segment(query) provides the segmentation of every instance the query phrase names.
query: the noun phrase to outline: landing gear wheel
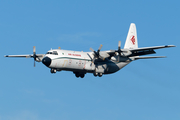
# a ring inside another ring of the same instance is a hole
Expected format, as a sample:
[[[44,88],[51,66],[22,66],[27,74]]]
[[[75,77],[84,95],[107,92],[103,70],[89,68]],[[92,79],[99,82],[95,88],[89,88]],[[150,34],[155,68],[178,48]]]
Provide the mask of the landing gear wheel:
[[[94,72],[93,74],[96,78],[98,75],[98,73]]]
[[[51,69],[50,72],[52,73],[56,73],[56,69]]]
[[[73,72],[77,78],[82,77],[80,78],[84,78],[85,74],[86,73],[80,72]]]
[[[81,74],[80,77],[83,78],[84,78],[85,74]]]
[[[79,75],[77,72],[75,75],[78,79]]]
[[[102,77],[102,73],[98,73],[98,76],[101,77]]]

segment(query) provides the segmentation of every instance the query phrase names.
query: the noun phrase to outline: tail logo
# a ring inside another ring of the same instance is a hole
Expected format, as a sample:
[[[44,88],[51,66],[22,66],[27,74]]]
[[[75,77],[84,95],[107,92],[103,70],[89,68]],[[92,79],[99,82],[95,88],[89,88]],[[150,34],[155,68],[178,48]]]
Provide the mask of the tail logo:
[[[130,40],[132,41],[133,45],[135,45],[135,36],[132,36]]]

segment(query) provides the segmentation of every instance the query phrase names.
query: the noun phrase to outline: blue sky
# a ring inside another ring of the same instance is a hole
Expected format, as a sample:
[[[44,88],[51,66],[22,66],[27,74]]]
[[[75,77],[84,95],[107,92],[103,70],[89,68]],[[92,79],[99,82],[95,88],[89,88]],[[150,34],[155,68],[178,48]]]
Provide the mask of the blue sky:
[[[171,119],[176,120],[180,120],[180,83],[179,70],[180,68],[178,51],[180,51],[179,46],[180,17],[179,14],[180,9],[179,6],[180,2],[176,0],[167,1],[163,0],[157,1],[153,0],[149,1],[133,0],[126,1],[114,0],[109,1],[105,0],[94,0],[88,1],[78,0],[54,1],[37,0],[25,1],[21,0],[11,1],[6,1],[0,0],[0,47],[1,65],[0,96],[0,120],[94,120],[121,120],[119,119],[128,120],[161,120],[159,119],[167,120]],[[32,54],[33,50],[33,46],[36,46],[37,53],[41,54],[46,53],[49,49],[61,47],[63,49],[82,51],[89,51],[90,47],[98,49],[99,45],[103,43],[103,50],[117,49],[118,41],[121,40],[124,45],[130,23],[136,23],[137,29],[139,47],[144,47],[173,44],[177,46],[176,48],[171,48],[156,50],[158,56],[168,56],[164,59],[139,60],[131,63],[116,73],[109,75],[105,75],[102,77],[95,77],[91,74],[86,74],[84,79],[76,78],[74,74],[70,72],[59,72],[55,74],[51,74],[49,69],[41,63],[37,63],[35,69],[33,66],[33,59],[19,58],[4,58],[4,55],[11,54]]]

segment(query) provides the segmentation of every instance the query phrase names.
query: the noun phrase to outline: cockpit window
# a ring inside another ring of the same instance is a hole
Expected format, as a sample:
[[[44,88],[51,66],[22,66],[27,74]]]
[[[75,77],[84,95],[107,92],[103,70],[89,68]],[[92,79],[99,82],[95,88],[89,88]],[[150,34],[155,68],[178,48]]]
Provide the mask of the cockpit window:
[[[52,51],[54,52],[48,52],[45,54],[49,54],[58,55],[57,51]]]
[[[52,54],[52,52],[48,52],[45,54]]]

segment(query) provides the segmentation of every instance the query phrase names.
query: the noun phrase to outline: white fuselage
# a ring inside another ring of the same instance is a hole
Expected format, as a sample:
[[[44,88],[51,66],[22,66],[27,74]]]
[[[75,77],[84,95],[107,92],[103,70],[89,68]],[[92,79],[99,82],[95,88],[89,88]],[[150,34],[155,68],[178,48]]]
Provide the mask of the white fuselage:
[[[93,52],[86,52],[72,51],[68,50],[55,49],[53,50],[48,51],[48,53],[43,57],[49,57],[51,60],[51,62],[49,66],[46,66],[52,69],[56,69],[58,71],[64,70],[76,72],[91,73],[97,73],[108,74],[113,73],[119,70],[126,65],[132,61],[123,61],[117,62],[117,60],[116,60],[118,56],[116,58],[115,56],[111,59],[113,60],[107,60],[109,59],[99,62],[97,63],[99,64],[94,64],[91,59],[92,58],[94,57]],[[52,54],[55,53],[57,54]]]

